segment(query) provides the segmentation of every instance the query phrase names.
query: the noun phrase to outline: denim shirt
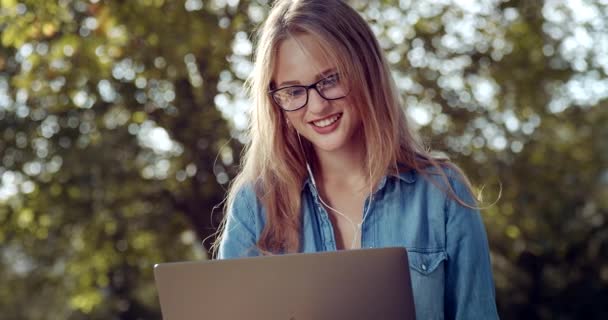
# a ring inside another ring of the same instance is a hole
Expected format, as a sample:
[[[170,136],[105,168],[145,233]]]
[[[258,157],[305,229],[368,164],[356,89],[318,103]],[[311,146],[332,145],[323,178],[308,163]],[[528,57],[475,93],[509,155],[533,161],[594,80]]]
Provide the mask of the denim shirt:
[[[363,218],[361,229],[361,247],[373,248],[403,246],[407,248],[412,286],[417,319],[498,319],[493,279],[486,232],[479,212],[461,205],[443,191],[446,186],[438,175],[424,177],[414,171],[408,171],[395,176],[387,176],[382,179],[372,197],[371,207]],[[255,246],[265,224],[264,208],[254,193],[253,187],[245,187],[238,192],[231,210],[228,215],[224,234],[220,244],[218,258],[223,259],[258,255]],[[336,244],[334,231],[327,212],[321,204],[317,191],[309,179],[302,188],[302,252],[336,251]],[[467,203],[473,203],[473,198],[466,187],[452,170],[446,170],[451,185],[458,197]],[[369,196],[364,205],[370,202]]]

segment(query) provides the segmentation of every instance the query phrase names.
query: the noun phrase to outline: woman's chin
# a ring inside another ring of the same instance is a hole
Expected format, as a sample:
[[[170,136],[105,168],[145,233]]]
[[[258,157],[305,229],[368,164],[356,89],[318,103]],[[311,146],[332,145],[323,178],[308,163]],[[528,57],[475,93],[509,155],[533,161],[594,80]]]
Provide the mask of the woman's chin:
[[[319,152],[328,153],[336,152],[342,150],[346,147],[347,143],[346,141],[347,140],[342,137],[336,137],[336,139],[327,140],[319,141],[312,141],[314,146],[315,150]]]

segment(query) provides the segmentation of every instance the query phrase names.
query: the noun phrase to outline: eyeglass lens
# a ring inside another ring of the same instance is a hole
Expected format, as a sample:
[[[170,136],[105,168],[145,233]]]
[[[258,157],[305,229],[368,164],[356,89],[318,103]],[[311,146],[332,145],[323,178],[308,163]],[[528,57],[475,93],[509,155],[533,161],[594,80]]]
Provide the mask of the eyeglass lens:
[[[308,90],[314,88],[325,100],[333,100],[343,98],[347,93],[337,74],[335,74],[323,79],[310,86],[291,86],[280,89],[273,92],[273,98],[284,110],[294,110],[303,107],[308,101]]]

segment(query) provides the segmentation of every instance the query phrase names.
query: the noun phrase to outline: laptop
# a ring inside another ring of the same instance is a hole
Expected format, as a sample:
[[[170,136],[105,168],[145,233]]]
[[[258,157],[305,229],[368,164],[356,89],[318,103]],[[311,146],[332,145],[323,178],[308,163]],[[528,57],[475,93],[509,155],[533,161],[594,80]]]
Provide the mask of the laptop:
[[[168,320],[201,320],[205,319],[222,320],[244,319],[259,320],[305,320],[366,319],[401,320],[415,319],[415,315],[406,248],[382,248],[299,254],[295,254],[211,261],[167,263],[154,265],[154,273],[163,319]]]

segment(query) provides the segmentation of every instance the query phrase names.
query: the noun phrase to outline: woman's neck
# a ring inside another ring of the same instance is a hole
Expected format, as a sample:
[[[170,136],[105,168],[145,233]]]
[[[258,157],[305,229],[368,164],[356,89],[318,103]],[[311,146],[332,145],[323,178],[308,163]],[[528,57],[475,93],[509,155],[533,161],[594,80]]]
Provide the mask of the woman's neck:
[[[365,150],[361,143],[357,146],[352,146],[343,148],[339,150],[334,150],[330,152],[326,152],[321,150],[316,150],[318,167],[315,173],[315,179],[319,181],[325,186],[331,185],[335,186],[337,185],[350,188],[360,188],[364,187],[368,184],[369,174],[365,168],[366,159],[365,158]]]

